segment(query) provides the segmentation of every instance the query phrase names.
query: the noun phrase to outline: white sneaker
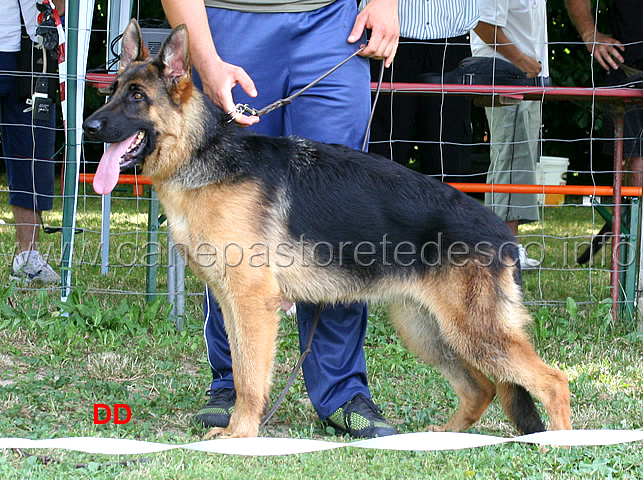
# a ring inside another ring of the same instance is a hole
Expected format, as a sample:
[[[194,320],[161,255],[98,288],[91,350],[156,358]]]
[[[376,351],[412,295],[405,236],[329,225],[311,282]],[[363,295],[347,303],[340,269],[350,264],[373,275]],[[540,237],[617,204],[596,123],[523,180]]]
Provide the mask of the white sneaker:
[[[18,282],[27,284],[32,282],[51,283],[60,282],[61,278],[47,262],[45,258],[37,251],[30,250],[19,253],[13,260],[12,271],[10,278],[12,280],[17,280]]]
[[[521,270],[527,270],[537,268],[542,263],[538,260],[529,258],[526,249],[520,244],[518,244],[519,256]]]

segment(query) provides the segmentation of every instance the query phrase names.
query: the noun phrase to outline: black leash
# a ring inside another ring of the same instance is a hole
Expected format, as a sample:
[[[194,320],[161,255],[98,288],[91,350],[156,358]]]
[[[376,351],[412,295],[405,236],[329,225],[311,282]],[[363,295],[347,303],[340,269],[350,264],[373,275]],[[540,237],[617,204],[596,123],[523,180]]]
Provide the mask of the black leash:
[[[237,116],[246,114],[259,117],[264,115],[289,104],[296,98],[317,84],[322,80],[342,66],[347,62],[367,47],[363,46],[341,62],[325,73],[303,88],[288,97],[278,100],[259,110],[254,109],[247,104],[236,104],[235,109],[226,113],[230,118],[226,123],[231,123]],[[362,151],[366,153],[370,130],[376,106],[380,93],[383,80],[384,68],[384,62],[382,59],[378,82],[362,146]]]
[[[371,127],[372,122],[374,117],[375,110],[380,93],[383,81],[384,69],[384,60],[381,59],[379,76],[376,90],[375,95],[373,99],[371,111],[367,125],[362,146],[362,152],[366,152],[369,139],[369,135]]]
[[[348,57],[312,82],[298,91],[286,98],[278,100],[259,110],[254,109],[247,104],[237,104],[234,110],[227,113],[232,117],[227,122],[231,122],[240,114],[248,114],[252,116],[260,116],[264,115],[289,104],[296,98],[317,84],[322,80],[342,66],[347,62],[366,48],[366,46],[360,48]]]
[[[299,359],[292,372],[290,377],[280,395],[264,418],[259,428],[263,428],[267,424],[278,408],[284,399],[287,393],[294,382],[301,368],[305,359],[312,350],[311,347],[313,338],[321,313],[323,309],[323,305],[319,305],[311,325],[311,327],[304,350],[303,350]]]

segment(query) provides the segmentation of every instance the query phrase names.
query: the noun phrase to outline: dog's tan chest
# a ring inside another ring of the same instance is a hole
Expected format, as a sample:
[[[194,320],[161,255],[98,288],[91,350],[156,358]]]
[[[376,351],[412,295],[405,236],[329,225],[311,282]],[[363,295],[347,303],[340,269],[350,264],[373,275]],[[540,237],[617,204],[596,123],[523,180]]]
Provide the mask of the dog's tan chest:
[[[200,277],[207,269],[209,278],[223,262],[231,263],[235,260],[230,257],[248,250],[252,244],[260,241],[258,220],[262,217],[262,206],[258,187],[250,182],[236,184],[228,185],[214,184],[204,188],[187,191],[167,185],[158,185],[157,189],[160,201],[168,218],[168,223],[174,242],[180,245],[192,268],[196,268],[197,273]]]

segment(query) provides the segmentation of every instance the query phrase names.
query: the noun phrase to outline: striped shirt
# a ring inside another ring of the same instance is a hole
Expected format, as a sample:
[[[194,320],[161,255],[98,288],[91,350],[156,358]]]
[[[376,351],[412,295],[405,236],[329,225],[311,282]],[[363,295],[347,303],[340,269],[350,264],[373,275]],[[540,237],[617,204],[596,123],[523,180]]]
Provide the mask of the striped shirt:
[[[476,0],[399,0],[398,10],[400,25],[400,33],[402,37],[420,40],[430,40],[456,37],[466,34],[476,26],[479,16]],[[364,8],[370,0],[361,0],[360,9]]]

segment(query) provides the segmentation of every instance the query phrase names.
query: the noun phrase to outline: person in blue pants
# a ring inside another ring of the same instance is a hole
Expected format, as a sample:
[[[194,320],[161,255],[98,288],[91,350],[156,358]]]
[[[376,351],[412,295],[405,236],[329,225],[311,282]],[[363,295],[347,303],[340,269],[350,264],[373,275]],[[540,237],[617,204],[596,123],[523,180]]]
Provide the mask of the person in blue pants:
[[[260,118],[240,115],[234,117],[238,124],[251,127],[256,132],[273,136],[295,135],[327,143],[340,143],[359,150],[366,134],[370,105],[370,75],[367,57],[383,59],[387,67],[393,61],[398,39],[397,0],[374,0],[359,14],[355,0],[274,0],[270,2],[238,0],[221,1],[201,0],[163,0],[164,9],[172,25],[186,24],[189,32],[191,57],[196,70],[196,83],[224,112],[233,112],[236,102],[259,108],[286,97],[304,87],[353,53],[361,45],[366,44],[365,29],[371,29],[370,39],[365,50],[289,105]],[[367,320],[367,307],[361,303],[323,308],[312,344],[312,352],[303,364],[303,372],[309,397],[320,418],[340,432],[356,437],[388,436],[398,432],[382,416],[379,408],[372,401],[367,381],[365,357],[363,349]],[[208,391],[209,401],[197,414],[197,419],[207,426],[227,427],[236,396],[229,347],[221,312],[214,298],[207,291],[204,300],[204,333],[213,379]],[[297,316],[301,348],[306,340],[318,306],[297,304]]]

